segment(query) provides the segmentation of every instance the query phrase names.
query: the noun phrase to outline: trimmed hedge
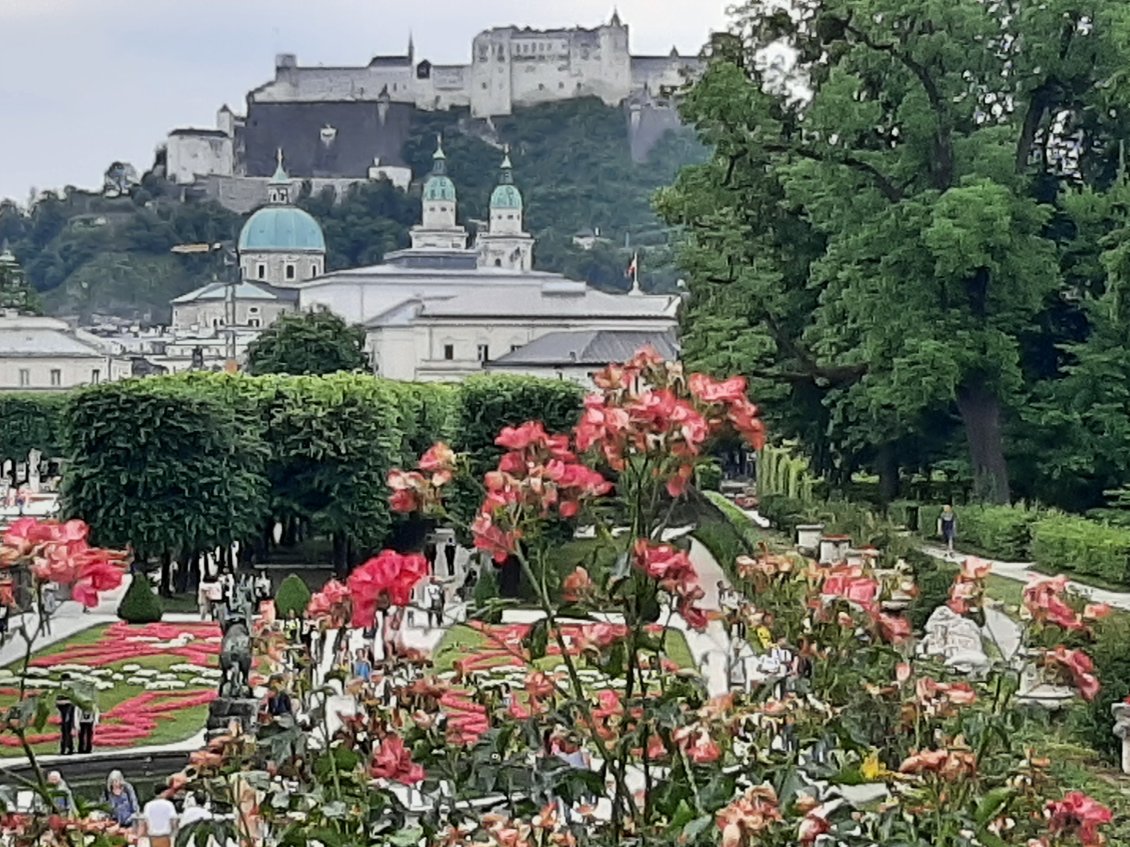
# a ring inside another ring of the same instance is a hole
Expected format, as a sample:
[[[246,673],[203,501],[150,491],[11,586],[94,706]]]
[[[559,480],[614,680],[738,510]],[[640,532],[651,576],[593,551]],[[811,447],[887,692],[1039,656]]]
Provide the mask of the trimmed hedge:
[[[791,498],[783,495],[771,494],[759,497],[758,513],[770,521],[774,527],[791,536],[795,536],[796,526],[810,522],[812,517],[812,507],[797,498]]]
[[[1035,523],[1032,532],[1031,553],[1040,570],[1055,572],[1063,571],[1083,577],[1096,577],[1113,585],[1130,586],[1130,529],[1102,524],[1080,517],[1053,512]]]
[[[62,431],[66,413],[67,395],[61,393],[49,394],[36,394],[15,393],[0,396],[0,459],[24,460],[32,449],[40,450],[45,458],[59,457],[62,447]]]
[[[1094,700],[1073,711],[1075,726],[1089,746],[1101,753],[1112,762],[1117,762],[1121,752],[1121,741],[1113,735],[1114,722],[1111,708],[1113,704],[1123,699],[1130,688],[1130,614],[1116,612],[1108,618],[1095,624],[1095,641],[1085,649],[1095,664],[1095,672],[1101,682],[1100,692]]]
[[[120,619],[131,624],[142,624],[155,623],[161,621],[163,614],[163,608],[160,600],[155,593],[149,580],[144,573],[135,573],[128,587],[119,604],[117,614]]]
[[[1018,506],[966,505],[957,509],[957,541],[959,546],[971,548],[991,558],[1012,562],[1029,561],[1032,527],[1041,515],[1037,510]],[[936,524],[940,507],[924,508],[920,522],[920,529],[923,534],[932,535],[936,532]]]
[[[303,616],[311,598],[311,593],[305,582],[297,575],[292,573],[284,579],[275,595],[275,604],[278,614],[285,617],[293,610],[298,617]]]

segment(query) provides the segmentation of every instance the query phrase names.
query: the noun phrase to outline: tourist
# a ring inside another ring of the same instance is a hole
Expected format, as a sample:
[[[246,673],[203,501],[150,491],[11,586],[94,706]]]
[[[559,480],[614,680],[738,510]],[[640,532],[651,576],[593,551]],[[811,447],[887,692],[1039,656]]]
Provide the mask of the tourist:
[[[762,651],[769,651],[773,645],[772,631],[773,621],[772,614],[766,613],[762,617],[761,623],[755,630],[755,634]]]
[[[444,554],[448,576],[454,576],[457,547],[454,536],[450,536],[447,541],[444,547]]]
[[[952,504],[945,504],[938,519],[937,526],[938,535],[946,545],[947,552],[946,557],[950,558],[954,556],[954,545],[956,537],[956,517]]]
[[[59,713],[60,721],[60,755],[69,755],[75,753],[74,739],[76,708],[69,695],[69,684],[70,676],[67,672],[61,676],[62,685],[56,697],[56,707]]]
[[[285,688],[283,678],[277,675],[271,678],[270,691],[267,701],[267,713],[272,717],[278,717],[292,714],[292,703],[289,695]]]
[[[283,632],[289,645],[294,645],[299,643],[301,632],[301,623],[297,616],[296,610],[292,608],[287,611],[286,617],[283,623]]]
[[[728,678],[731,692],[739,692],[746,695],[749,691],[749,679],[746,664],[746,658],[742,652],[742,641],[735,640],[732,644],[732,651],[728,658]]]
[[[109,808],[110,816],[122,827],[133,826],[141,809],[133,785],[126,781],[120,770],[113,770],[109,774],[102,802]]]
[[[176,807],[170,800],[164,797],[165,787],[158,783],[154,789],[154,796],[145,806],[142,812],[141,829],[141,836],[147,837],[150,847],[171,847],[176,833],[178,818]]]
[[[469,601],[473,595],[478,579],[478,572],[474,567],[470,567],[467,572],[463,582],[458,591],[458,595],[463,602]]]
[[[365,649],[357,649],[353,666],[353,676],[367,685],[371,680],[372,672],[372,665]]]
[[[50,772],[47,777],[47,784],[52,797],[52,801],[56,812],[65,816],[73,816],[76,810],[73,793],[59,771],[55,770]]]
[[[442,625],[445,600],[444,589],[433,576],[425,586],[424,592],[428,618],[429,626],[438,627]]]
[[[94,730],[99,718],[99,712],[96,700],[92,698],[89,703],[80,707],[77,712],[78,722],[78,754],[88,754],[92,752],[94,734]]]
[[[776,668],[774,683],[774,698],[783,699],[787,690],[790,686],[789,678],[791,675],[794,663],[794,654],[788,647],[786,638],[781,637],[771,649],[769,655]]]
[[[272,583],[270,577],[265,569],[260,569],[254,583],[254,592],[256,600],[260,603],[272,599]]]
[[[185,798],[183,811],[179,818],[179,826],[182,830],[201,821],[212,820],[214,816],[207,804],[208,800],[206,792],[197,790]]]

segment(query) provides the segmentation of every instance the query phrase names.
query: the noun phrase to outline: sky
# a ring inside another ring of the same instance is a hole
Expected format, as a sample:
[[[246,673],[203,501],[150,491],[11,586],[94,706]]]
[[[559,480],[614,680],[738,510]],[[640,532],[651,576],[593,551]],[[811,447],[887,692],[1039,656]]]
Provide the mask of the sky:
[[[418,58],[440,63],[468,63],[473,35],[492,26],[594,26],[609,19],[615,5],[630,29],[630,49],[637,54],[665,54],[675,45],[683,53],[696,54],[711,32],[724,26],[726,0],[401,0],[25,0],[0,0],[0,196],[26,202],[32,189],[100,187],[104,170],[115,160],[130,162],[142,173],[152,165],[154,150],[170,129],[187,126],[214,127],[216,110],[225,102],[242,114],[246,92],[273,77],[275,53],[296,53],[300,65],[364,65],[375,54],[402,54],[412,32]]]

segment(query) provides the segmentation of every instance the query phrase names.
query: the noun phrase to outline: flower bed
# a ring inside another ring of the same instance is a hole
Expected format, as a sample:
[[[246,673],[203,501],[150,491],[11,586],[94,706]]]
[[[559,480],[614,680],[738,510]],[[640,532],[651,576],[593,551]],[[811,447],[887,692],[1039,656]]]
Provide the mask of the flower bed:
[[[27,695],[48,694],[59,689],[66,673],[70,682],[95,690],[101,714],[94,738],[95,749],[135,747],[175,742],[191,736],[203,725],[207,704],[214,699],[220,675],[218,660],[221,638],[219,628],[212,624],[154,624],[139,626],[117,623],[87,630],[45,649],[33,657],[28,669]],[[12,705],[19,697],[19,664],[0,669],[0,709]],[[59,716],[53,713],[45,732],[28,737],[37,752],[58,752]],[[16,736],[0,733],[0,757],[23,754]]]
[[[474,739],[489,727],[485,705],[477,701],[471,688],[458,686],[459,682],[474,679],[479,692],[509,686],[514,695],[510,710],[514,717],[529,717],[528,697],[525,690],[530,676],[529,667],[523,659],[523,640],[530,632],[531,624],[486,625],[474,620],[470,624],[453,627],[447,631],[434,652],[438,678],[457,683],[440,698],[450,726],[466,739]],[[668,629],[664,643],[670,670],[695,666],[683,633]],[[577,665],[578,675],[593,695],[597,696],[610,686],[624,685],[623,678],[610,678],[578,657]],[[535,661],[538,668],[552,678],[566,679],[560,648],[552,634],[548,640],[545,658]],[[572,656],[580,657],[579,645],[585,626],[570,624],[561,627]],[[659,678],[659,671],[645,671],[645,677]],[[658,636],[663,627],[653,626],[648,629]],[[624,629],[611,624],[613,630]]]

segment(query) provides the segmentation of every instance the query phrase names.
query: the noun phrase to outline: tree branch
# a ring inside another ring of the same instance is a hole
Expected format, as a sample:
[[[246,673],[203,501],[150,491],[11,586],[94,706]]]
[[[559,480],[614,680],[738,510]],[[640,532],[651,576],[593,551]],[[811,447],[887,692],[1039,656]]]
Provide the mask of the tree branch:
[[[763,146],[768,152],[791,153],[810,160],[831,164],[839,164],[867,175],[882,194],[892,203],[899,203],[904,197],[903,191],[888,177],[871,164],[848,154],[825,155],[810,148],[771,143]]]
[[[937,120],[934,136],[934,161],[931,165],[935,187],[943,191],[952,184],[955,174],[955,164],[949,125],[949,113],[947,105],[936,83],[924,65],[916,60],[896,43],[884,43],[876,41],[872,36],[852,25],[851,19],[840,19],[844,32],[851,34],[862,44],[873,50],[886,53],[894,58],[910,71],[918,80],[926,95]]]

